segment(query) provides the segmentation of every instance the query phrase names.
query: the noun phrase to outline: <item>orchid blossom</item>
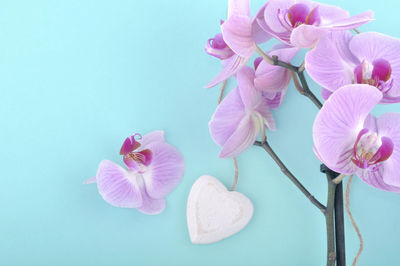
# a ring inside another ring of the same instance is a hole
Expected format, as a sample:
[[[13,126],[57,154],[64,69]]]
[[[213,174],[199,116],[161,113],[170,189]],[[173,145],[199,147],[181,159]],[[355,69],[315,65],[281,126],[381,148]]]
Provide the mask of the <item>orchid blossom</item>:
[[[367,11],[358,15],[351,17],[347,11],[337,7],[306,0],[270,0],[261,8],[256,17],[259,26],[274,37],[287,44],[302,48],[310,48],[316,45],[319,39],[324,36],[333,31],[339,31],[356,28],[372,20],[373,16],[372,11]]]
[[[277,66],[269,64],[260,57],[255,60],[254,64],[255,70],[255,78],[254,83],[257,90],[261,91],[263,96],[271,108],[278,108],[285,97],[288,86],[291,79],[291,75],[290,70]],[[293,58],[298,53],[299,49],[295,47],[280,44],[275,46],[274,46],[272,50],[267,53],[270,57],[276,56],[282,61],[289,63]]]
[[[222,70],[214,79],[205,86],[206,88],[210,88],[227,79],[238,72],[240,68],[244,66],[254,53],[256,49],[256,42],[264,42],[271,38],[269,34],[260,29],[256,23],[250,18],[250,0],[229,0],[228,9],[228,18],[225,22],[221,20],[221,33],[218,33],[215,37],[208,40],[205,50],[209,54],[222,60]]]
[[[384,94],[381,103],[393,103],[400,102],[400,40],[378,33],[370,32],[354,35],[347,31],[332,33],[321,39],[316,48],[309,52],[306,56],[306,68],[310,76],[320,85],[324,87],[323,96],[324,100],[329,97],[330,93],[343,86],[354,83],[361,84],[368,84],[374,86]]]
[[[374,87],[366,84],[354,84],[345,86],[336,91],[325,103],[316,118],[313,129],[314,149],[320,160],[327,166],[334,171],[348,175],[356,174],[365,182],[377,188],[389,191],[400,192],[400,173],[398,169],[400,162],[400,114],[394,113],[387,113],[377,118],[369,113],[382,99],[382,93]]]
[[[104,160],[100,163],[97,173],[95,177],[86,181],[87,184],[96,182],[99,193],[105,201],[115,207],[130,208],[135,208],[144,213],[149,214],[157,214],[163,211],[165,207],[165,198],[180,182],[183,176],[185,168],[183,157],[176,148],[165,142],[163,131],[154,131],[142,137],[140,134],[135,134],[127,138],[123,144],[120,153],[123,157],[123,160],[128,169],[126,169],[108,160]],[[137,137],[140,141],[136,140]]]
[[[267,103],[262,96],[261,92],[256,89],[254,83],[255,73],[252,68],[245,66],[236,74],[238,86],[227,95],[218,107],[209,124],[210,132],[211,136],[216,143],[222,147],[220,157],[225,158],[234,157],[241,153],[251,146],[260,134],[266,127],[271,130],[275,130],[275,123]]]

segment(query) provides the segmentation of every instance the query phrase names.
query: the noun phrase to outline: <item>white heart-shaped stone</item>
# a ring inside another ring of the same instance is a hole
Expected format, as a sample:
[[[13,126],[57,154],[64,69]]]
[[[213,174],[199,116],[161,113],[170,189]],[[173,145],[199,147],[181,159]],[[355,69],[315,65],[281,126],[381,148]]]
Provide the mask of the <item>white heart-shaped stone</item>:
[[[235,234],[245,227],[251,219],[253,214],[253,206],[250,200],[241,193],[233,191],[228,191],[224,185],[216,178],[208,175],[203,175],[196,180],[192,187],[188,198],[187,209],[187,221],[191,242],[197,244],[204,244],[213,243],[221,240]]]

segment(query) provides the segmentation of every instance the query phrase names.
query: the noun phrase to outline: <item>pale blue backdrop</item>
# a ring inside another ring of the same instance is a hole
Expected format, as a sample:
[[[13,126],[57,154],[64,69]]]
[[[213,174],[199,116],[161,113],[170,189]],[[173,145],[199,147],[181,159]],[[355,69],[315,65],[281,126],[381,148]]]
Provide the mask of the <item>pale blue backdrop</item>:
[[[252,221],[242,232],[228,239],[212,245],[201,246],[190,244],[186,224],[186,201],[191,185],[202,174],[212,174],[229,186],[233,180],[232,161],[218,159],[219,149],[210,138],[207,124],[215,108],[218,94],[217,88],[207,90],[202,88],[220,69],[220,62],[204,53],[204,43],[219,30],[219,19],[225,18],[227,4],[225,0],[92,1],[71,0],[67,1],[3,1],[0,6],[0,110],[1,117],[0,144],[0,265],[94,265],[98,266],[113,265],[289,265],[319,266],[325,263],[325,229],[323,217],[283,175],[262,149],[254,147],[239,157],[240,175],[237,190],[248,196],[254,203],[255,211]],[[187,171],[181,184],[168,198],[166,210],[159,216],[147,216],[135,210],[114,208],[104,202],[97,192],[95,185],[82,185],[83,180],[94,175],[99,162],[105,158],[120,162],[119,149],[125,137],[134,132],[146,133],[156,129],[164,129],[168,141],[179,148],[186,160]],[[351,196],[352,209],[365,239],[365,250],[358,265],[400,265],[399,241],[400,235],[400,195],[379,191],[366,185],[356,177]],[[271,144],[290,168],[320,200],[325,201],[326,187],[325,177],[318,172],[319,164],[312,151],[311,128],[317,109],[291,87],[283,107],[274,113],[279,131],[268,134]],[[399,5],[397,1],[354,0],[323,0],[327,3],[339,5],[355,14],[368,9],[375,10],[377,20],[360,29],[378,31],[398,37]],[[348,264],[357,250],[358,240],[346,216]],[[377,113],[387,110],[400,111],[400,105],[378,108]],[[252,2],[254,12],[261,6],[262,0]],[[312,84],[318,96],[320,88]]]

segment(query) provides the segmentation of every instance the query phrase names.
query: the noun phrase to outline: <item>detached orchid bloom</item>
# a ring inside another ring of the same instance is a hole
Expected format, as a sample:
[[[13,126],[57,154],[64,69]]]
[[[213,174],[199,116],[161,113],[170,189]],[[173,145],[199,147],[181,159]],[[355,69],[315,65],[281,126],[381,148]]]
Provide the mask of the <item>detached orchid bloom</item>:
[[[332,33],[321,39],[316,48],[306,54],[306,68],[309,74],[317,83],[325,88],[323,91],[323,99],[329,97],[330,93],[343,86],[354,83],[363,84],[368,84],[376,87],[384,94],[381,103],[393,103],[400,102],[400,40],[378,33],[371,32],[354,35],[347,31]]]
[[[222,71],[209,83],[204,87],[208,88],[212,87],[234,75],[249,60],[256,50],[256,42],[264,42],[271,38],[269,34],[259,28],[258,24],[254,23],[250,16],[250,0],[229,0],[228,9],[228,18],[225,22],[221,21],[221,33],[219,33],[213,38],[208,40],[205,50],[209,54],[222,60]]]
[[[306,0],[269,0],[261,9],[258,13],[257,21],[260,27],[265,31],[269,33],[276,38],[287,44],[302,48],[311,48],[315,46],[319,39],[332,31],[339,31],[356,28],[372,20],[373,18],[373,11],[368,11],[352,17],[351,18],[348,12],[338,7],[328,5]]]
[[[336,91],[325,103],[316,118],[313,129],[314,149],[320,160],[328,167],[337,172],[349,175],[356,174],[364,181],[370,185],[382,190],[400,192],[400,172],[398,168],[400,161],[400,113],[386,113],[378,118],[368,113],[382,100],[382,93],[373,86],[362,84],[363,85],[354,84],[345,86]]]
[[[254,82],[256,89],[262,92],[262,94],[268,103],[271,108],[278,108],[283,100],[287,90],[289,83],[291,79],[291,75],[290,70],[283,68],[279,66],[274,66],[264,60],[260,57],[255,60],[254,65],[256,70],[255,73],[255,78]],[[279,44],[274,47],[268,53],[269,57],[276,56],[282,61],[289,63],[295,57],[299,50],[300,49],[295,47]]]
[[[155,131],[146,135],[142,138],[140,134],[135,134],[127,138],[123,144],[120,153],[123,157],[123,160],[128,169],[127,170],[119,165],[107,160],[103,160],[99,165],[96,177],[90,179],[85,182],[87,184],[96,182],[99,193],[105,201],[115,207],[130,208],[136,208],[140,211],[146,214],[157,214],[163,211],[165,207],[165,198],[180,182],[184,174],[185,167],[183,157],[176,148],[165,142],[163,131]],[[136,140],[136,136],[141,141]]]
[[[238,86],[227,95],[218,107],[211,120],[209,126],[211,136],[216,143],[222,147],[220,158],[227,158],[234,157],[243,152],[253,144],[259,135],[262,127],[266,127],[271,130],[275,130],[275,123],[267,103],[264,99],[259,91],[255,89],[254,82],[255,74],[252,68],[245,66],[236,74]]]

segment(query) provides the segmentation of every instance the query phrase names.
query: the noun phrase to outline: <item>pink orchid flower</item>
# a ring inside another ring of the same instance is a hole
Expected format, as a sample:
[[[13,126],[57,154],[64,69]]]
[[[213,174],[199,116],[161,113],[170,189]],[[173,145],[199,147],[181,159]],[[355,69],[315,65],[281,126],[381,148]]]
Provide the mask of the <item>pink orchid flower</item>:
[[[208,40],[205,50],[209,54],[222,60],[222,70],[214,79],[204,87],[208,88],[212,87],[234,75],[249,60],[256,50],[256,43],[264,42],[271,38],[269,34],[262,30],[255,21],[250,18],[250,0],[229,0],[228,9],[228,18],[225,22],[221,21],[221,33],[218,33],[215,37]]]
[[[290,70],[283,68],[279,66],[275,66],[263,60],[260,56],[254,62],[254,66],[256,70],[254,83],[257,90],[261,91],[263,96],[266,100],[268,104],[271,108],[278,108],[282,102],[286,94],[289,83],[291,79],[291,75]],[[273,47],[272,50],[267,53],[270,57],[276,56],[282,61],[289,63],[295,57],[299,50],[299,48],[294,47],[280,44]]]
[[[184,174],[185,167],[183,157],[176,148],[165,142],[163,131],[155,131],[146,135],[142,138],[140,134],[135,134],[127,138],[123,144],[120,153],[123,157],[123,160],[128,169],[123,168],[119,165],[107,160],[103,160],[99,165],[96,177],[90,179],[85,182],[87,184],[96,182],[99,193],[105,201],[115,207],[130,208],[135,208],[146,214],[157,214],[163,211],[165,207],[165,198],[180,182]],[[136,136],[141,141],[136,140]]]
[[[220,158],[227,158],[234,157],[243,152],[253,144],[259,135],[262,127],[266,127],[271,130],[275,130],[275,123],[267,103],[262,96],[260,91],[256,90],[254,83],[255,74],[253,69],[247,66],[243,66],[236,75],[238,86],[227,95],[218,107],[211,120],[209,126],[211,136],[216,143],[222,147]]]
[[[319,39],[332,31],[339,31],[356,28],[372,20],[373,18],[373,11],[368,11],[352,17],[351,18],[348,12],[338,7],[328,5],[306,0],[269,0],[261,9],[258,13],[257,21],[260,27],[265,31],[269,33],[276,38],[287,44],[302,48],[311,48],[315,46]]]
[[[383,190],[389,191],[400,192],[400,172],[398,168],[400,161],[400,113],[387,113],[377,118],[369,113],[382,99],[382,93],[374,87],[366,84],[355,84],[344,86],[333,93],[323,106],[316,118],[313,128],[314,150],[321,161],[328,167],[337,172],[349,175],[356,174],[364,181],[370,185]]]
[[[400,102],[400,40],[378,33],[370,32],[354,35],[347,31],[332,33],[321,39],[316,48],[307,53],[305,66],[310,76],[320,85],[324,87],[323,94],[323,98],[327,99],[333,91],[345,85],[354,83],[363,84],[368,84],[376,87],[384,94],[381,103],[393,103]]]

